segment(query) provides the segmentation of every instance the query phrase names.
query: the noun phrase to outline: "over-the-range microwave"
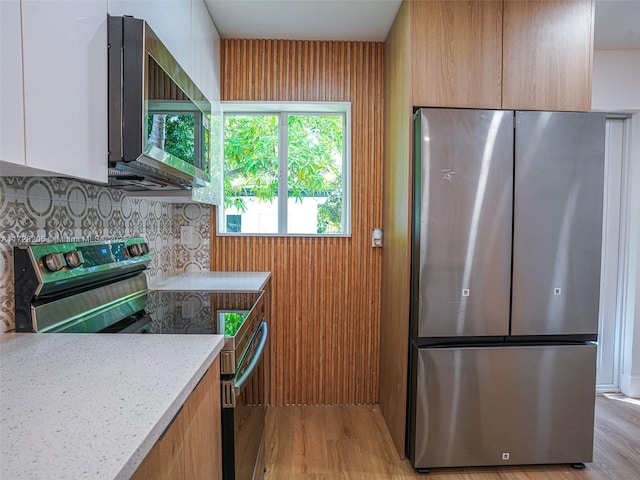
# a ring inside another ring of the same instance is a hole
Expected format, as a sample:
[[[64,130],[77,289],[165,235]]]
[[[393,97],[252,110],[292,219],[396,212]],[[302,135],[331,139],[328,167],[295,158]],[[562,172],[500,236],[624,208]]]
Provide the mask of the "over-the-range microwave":
[[[108,16],[108,138],[109,146],[108,159],[109,185],[132,191],[189,189],[209,185],[209,117],[212,106],[145,21],[127,16]]]

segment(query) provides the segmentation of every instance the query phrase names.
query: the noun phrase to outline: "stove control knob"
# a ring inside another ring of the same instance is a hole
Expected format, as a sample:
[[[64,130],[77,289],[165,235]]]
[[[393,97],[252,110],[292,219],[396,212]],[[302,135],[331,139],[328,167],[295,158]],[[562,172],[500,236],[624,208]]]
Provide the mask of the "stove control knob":
[[[141,255],[140,247],[138,244],[134,244],[127,247],[128,252],[130,257],[136,257]]]
[[[144,242],[139,244],[141,252],[141,255],[144,255],[149,253],[149,248],[147,243]]]
[[[66,259],[67,265],[71,268],[75,268],[81,266],[83,263],[83,257],[81,252],[74,250],[64,254],[65,261]]]
[[[64,259],[62,254],[58,253],[53,253],[43,256],[43,263],[47,270],[54,272],[61,270],[65,264]]]

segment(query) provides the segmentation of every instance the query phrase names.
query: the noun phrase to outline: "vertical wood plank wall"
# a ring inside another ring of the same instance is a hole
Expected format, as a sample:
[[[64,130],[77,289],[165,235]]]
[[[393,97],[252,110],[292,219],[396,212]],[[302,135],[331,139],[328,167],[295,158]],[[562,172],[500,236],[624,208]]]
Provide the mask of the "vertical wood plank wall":
[[[351,404],[374,403],[378,400],[381,249],[371,248],[371,229],[381,226],[382,213],[381,200],[383,129],[383,43],[223,39],[221,43],[221,100],[248,101],[351,101],[351,186],[352,192],[351,237],[249,237],[217,236],[214,231],[215,208],[212,213],[211,270],[248,271],[272,271],[270,374],[270,405],[313,404]]]

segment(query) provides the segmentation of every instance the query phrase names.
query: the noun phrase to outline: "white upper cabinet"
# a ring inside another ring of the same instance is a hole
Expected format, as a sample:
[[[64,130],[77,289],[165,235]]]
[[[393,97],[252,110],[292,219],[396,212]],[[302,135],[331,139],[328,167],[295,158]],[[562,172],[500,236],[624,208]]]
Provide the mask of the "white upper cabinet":
[[[0,81],[0,161],[25,166],[24,138],[23,89],[22,72],[21,39],[20,0],[1,0],[0,5],[0,70],[2,77]],[[0,176],[5,168],[0,167]]]
[[[22,0],[22,24],[24,84],[24,110],[27,166],[61,175],[101,182],[107,182],[106,160],[107,156],[107,7],[106,0]]]
[[[140,19],[145,20],[164,45],[171,53],[185,71],[190,74],[192,65],[191,20],[192,0],[184,0],[143,1],[137,0],[108,0],[108,10],[110,15],[128,15]]]
[[[220,75],[220,60],[219,56],[220,46],[220,39],[206,7],[202,0],[194,0],[192,8],[192,36],[193,68],[191,72],[191,77],[198,87],[212,104],[218,103],[220,99],[219,81]]]
[[[127,0],[108,0],[108,10],[110,15],[126,15],[145,20],[154,32],[202,92],[212,103],[219,101],[219,37],[203,0],[175,0],[153,1]]]
[[[3,163],[1,175],[50,175],[67,176],[98,182],[107,182],[107,101],[106,0],[1,0],[1,61],[2,73],[1,90],[0,159]]]
[[[107,183],[108,126],[107,83],[107,15],[129,15],[146,20],[172,54],[212,103],[219,102],[219,38],[202,0],[165,0],[161,1],[119,0],[0,0],[0,64],[2,75],[0,83],[0,175],[47,175],[66,176],[101,183]]]

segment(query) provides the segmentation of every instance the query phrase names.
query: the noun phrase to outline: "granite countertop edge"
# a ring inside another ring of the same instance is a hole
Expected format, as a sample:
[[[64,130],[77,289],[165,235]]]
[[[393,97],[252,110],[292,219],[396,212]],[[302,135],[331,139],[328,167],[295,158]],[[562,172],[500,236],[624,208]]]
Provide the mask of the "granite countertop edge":
[[[0,478],[51,478],[61,479],[92,478],[127,479],[132,476],[223,348],[224,337],[220,335],[155,335],[6,333],[0,336],[0,441],[4,447],[0,450]]]
[[[199,271],[195,272],[183,272],[175,273],[157,280],[149,283],[149,290],[166,291],[200,291],[223,292],[251,292],[264,290],[271,276],[271,272],[267,271],[253,271],[249,272],[229,271]]]

